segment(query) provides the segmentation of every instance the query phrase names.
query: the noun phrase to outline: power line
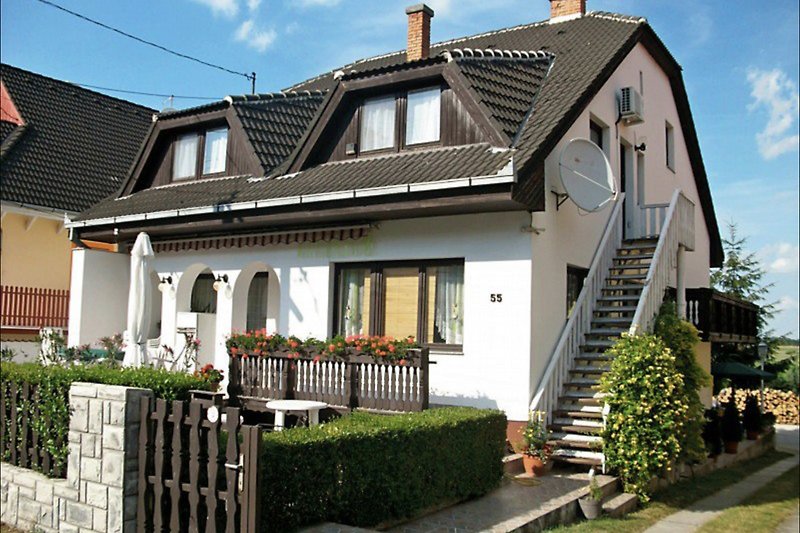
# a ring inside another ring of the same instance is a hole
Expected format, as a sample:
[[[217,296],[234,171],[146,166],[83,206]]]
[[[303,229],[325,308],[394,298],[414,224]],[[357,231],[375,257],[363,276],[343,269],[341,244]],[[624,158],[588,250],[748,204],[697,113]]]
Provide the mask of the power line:
[[[255,92],[255,88],[256,72],[246,73],[240,72],[187,55],[170,49],[155,43],[136,36],[66,8],[48,0],[36,0],[41,3],[57,9],[76,17],[139,42],[176,56],[185,59],[231,74],[241,76],[251,81],[253,92]]]
[[[180,95],[166,94],[120,89],[99,86],[76,82],[68,82],[81,87],[99,90],[129,94],[157,97],[198,100],[219,100],[222,98],[214,97]]]

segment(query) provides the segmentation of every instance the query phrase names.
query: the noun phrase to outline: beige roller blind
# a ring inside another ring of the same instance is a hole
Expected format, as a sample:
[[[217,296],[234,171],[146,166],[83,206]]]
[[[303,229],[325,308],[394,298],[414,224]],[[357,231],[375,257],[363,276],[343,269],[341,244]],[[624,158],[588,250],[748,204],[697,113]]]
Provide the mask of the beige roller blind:
[[[402,338],[410,336],[417,337],[419,268],[412,267],[410,268],[392,268],[384,270],[385,290],[385,335],[397,338]]]

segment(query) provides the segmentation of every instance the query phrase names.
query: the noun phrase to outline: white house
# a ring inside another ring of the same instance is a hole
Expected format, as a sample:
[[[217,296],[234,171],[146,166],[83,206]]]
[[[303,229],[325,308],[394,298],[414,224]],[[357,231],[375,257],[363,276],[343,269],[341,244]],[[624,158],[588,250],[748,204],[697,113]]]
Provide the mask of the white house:
[[[158,289],[150,335],[154,342],[180,350],[184,331],[195,331],[202,344],[200,360],[227,368],[226,338],[232,331],[261,328],[298,337],[361,333],[414,337],[431,349],[431,403],[501,408],[516,423],[524,422],[531,407],[547,410],[566,447],[573,432],[582,441],[580,424],[595,425],[600,410],[590,388],[603,370],[603,348],[624,330],[647,328],[668,287],[677,288],[681,304],[688,289],[709,287],[709,268],[722,262],[722,248],[709,187],[680,67],[644,18],[585,11],[585,0],[551,0],[552,19],[430,45],[431,9],[424,5],[409,7],[409,49],[359,61],[300,83],[280,93],[238,96],[195,108],[159,114],[121,193],[83,212],[70,223],[73,238],[112,242],[124,253],[140,231],[149,233],[154,247],[152,282]],[[78,249],[74,252],[69,342],[77,345],[125,328],[129,255]],[[589,214],[564,196],[558,163],[564,147],[574,138],[590,139],[602,149],[615,175],[619,196],[604,209]],[[597,457],[578,448],[570,458],[592,463]],[[709,342],[698,351],[705,365],[709,365]]]

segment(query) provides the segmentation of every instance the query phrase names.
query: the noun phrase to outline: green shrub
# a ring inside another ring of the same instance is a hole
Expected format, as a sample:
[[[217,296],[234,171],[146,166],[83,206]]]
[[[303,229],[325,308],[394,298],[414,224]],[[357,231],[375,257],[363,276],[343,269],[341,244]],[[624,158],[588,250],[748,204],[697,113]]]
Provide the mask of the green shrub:
[[[647,490],[651,479],[669,469],[679,456],[681,449],[679,435],[685,422],[688,404],[681,394],[684,386],[682,377],[676,367],[676,358],[660,338],[650,335],[624,336],[608,352],[613,358],[611,370],[604,375],[601,381],[601,390],[607,394],[605,401],[609,404],[610,410],[604,432],[604,452],[607,464],[619,473],[626,491],[635,493],[644,501],[648,500]]]
[[[733,397],[726,403],[721,422],[721,431],[724,442],[729,443],[738,442],[742,440],[743,436],[743,428],[740,417],[740,414]]]
[[[50,475],[66,464],[68,452],[67,437],[70,416],[68,392],[72,382],[88,382],[151,389],[156,397],[171,400],[184,400],[189,398],[189,390],[210,390],[210,384],[206,381],[183,372],[171,372],[149,368],[121,368],[102,365],[45,366],[35,363],[20,364],[4,362],[0,366],[0,380],[4,384],[15,384],[20,387],[25,383],[36,386],[39,394],[36,410],[23,404],[18,406],[18,417],[26,416],[32,428],[39,434],[40,446],[52,455],[56,463],[50,472],[44,473]],[[1,459],[7,460],[9,447],[20,444],[5,442],[6,456]],[[10,424],[10,411],[2,414],[6,424]],[[3,438],[8,439],[7,427]],[[5,408],[10,409],[9,401]]]
[[[676,359],[676,368],[683,378],[682,391],[678,393],[684,398],[688,406],[685,421],[678,431],[678,437],[681,447],[680,461],[702,461],[707,455],[703,440],[704,406],[699,395],[700,388],[710,384],[710,377],[697,363],[695,349],[700,340],[697,330],[693,325],[677,316],[675,303],[667,300],[661,308],[655,324],[654,333],[663,340]]]
[[[321,521],[330,521],[359,526],[370,526],[411,516],[429,507],[451,503],[481,495],[495,487],[502,477],[506,419],[501,412],[468,408],[440,408],[417,413],[392,416],[356,413],[317,427],[292,429],[266,435],[263,441],[261,499],[264,530],[289,530]]]
[[[746,396],[745,407],[743,413],[742,420],[745,431],[749,434],[759,433],[762,429],[763,421],[758,398],[754,395],[750,394]]]

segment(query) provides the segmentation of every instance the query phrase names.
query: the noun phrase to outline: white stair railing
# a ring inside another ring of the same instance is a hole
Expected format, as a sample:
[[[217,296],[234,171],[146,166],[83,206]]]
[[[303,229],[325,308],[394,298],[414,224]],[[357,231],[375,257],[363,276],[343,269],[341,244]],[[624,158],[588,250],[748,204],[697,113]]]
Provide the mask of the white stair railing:
[[[629,332],[632,335],[651,331],[657,314],[662,303],[665,292],[670,282],[672,270],[676,267],[678,251],[681,246],[688,250],[693,250],[695,237],[694,230],[694,219],[695,205],[679,190],[675,190],[662,224],[657,246],[648,271],[643,290],[640,297]]]
[[[657,237],[661,234],[663,226],[670,204],[650,204],[641,206],[638,215],[639,216],[634,233],[630,238],[648,238]]]
[[[556,406],[563,386],[584,341],[584,335],[590,331],[594,307],[603,287],[623,238],[623,216],[624,194],[620,194],[608,221],[602,237],[595,252],[593,260],[581,291],[566,324],[563,329],[534,395],[530,405],[531,411],[541,411],[545,413],[547,423],[552,422],[552,413]]]

